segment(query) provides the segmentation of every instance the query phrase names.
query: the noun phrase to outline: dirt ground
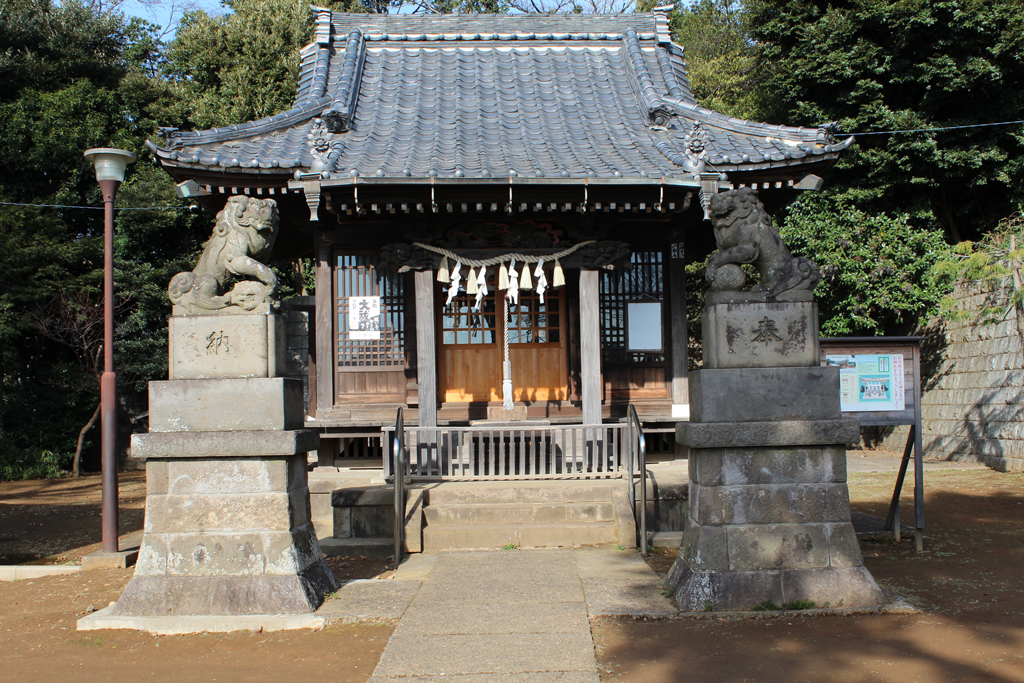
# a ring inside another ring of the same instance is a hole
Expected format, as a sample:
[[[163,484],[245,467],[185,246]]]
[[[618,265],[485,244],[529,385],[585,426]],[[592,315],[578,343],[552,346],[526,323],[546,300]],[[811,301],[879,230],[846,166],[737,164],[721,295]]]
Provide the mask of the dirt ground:
[[[926,471],[926,552],[917,554],[912,543],[862,542],[866,564],[878,581],[923,609],[917,615],[808,617],[792,611],[754,620],[726,619],[663,621],[599,620],[592,624],[604,681],[675,683],[697,676],[707,681],[907,683],[924,682],[1024,681],[1024,476],[974,470]],[[0,584],[0,681],[108,681],[113,676],[139,676],[153,681],[272,680],[323,677],[343,683],[367,680],[394,628],[386,623],[336,626],[318,632],[244,633],[157,637],[128,631],[76,632],[76,619],[117,599],[132,572],[110,570]],[[67,563],[99,547],[99,477],[77,480],[13,482],[0,484],[0,562]],[[853,509],[881,516],[885,513],[894,477],[893,473],[851,473]],[[142,473],[125,473],[121,481],[122,530],[126,536],[141,529],[144,483]],[[380,560],[332,561],[332,567],[342,580],[389,575]],[[673,557],[670,552],[651,563],[664,571]],[[903,497],[904,523],[911,508],[911,497]]]
[[[364,683],[372,672],[395,626],[389,624],[337,625],[318,631],[213,634],[159,637],[132,631],[76,631],[77,619],[116,600],[131,577],[133,569],[98,571],[12,582],[0,582],[0,680],[14,683],[131,680],[189,682],[329,680],[339,683]],[[84,554],[100,548],[100,488],[98,475],[77,479],[0,483],[0,563],[73,564]],[[145,487],[144,472],[121,473],[120,488],[122,541],[142,530]],[[363,558],[331,561],[330,565],[341,580],[387,575],[383,561]]]
[[[880,584],[897,592],[923,610],[919,615],[808,617],[796,612],[777,613],[770,618],[661,621],[599,620],[592,625],[604,681],[672,683],[693,679],[720,682],[756,682],[954,683],[1024,681],[1024,475],[974,470],[926,471],[925,552],[916,553],[912,542],[861,542],[866,565]],[[894,481],[893,473],[850,473],[852,509],[884,517]],[[912,497],[901,498],[904,524],[912,513]],[[673,552],[651,562],[656,569],[667,570]]]
[[[53,564],[80,563],[81,556],[100,549],[100,474],[91,474],[76,479],[32,480],[0,483],[0,564]],[[119,526],[123,539],[142,529],[146,488],[144,471],[120,472],[119,479]]]

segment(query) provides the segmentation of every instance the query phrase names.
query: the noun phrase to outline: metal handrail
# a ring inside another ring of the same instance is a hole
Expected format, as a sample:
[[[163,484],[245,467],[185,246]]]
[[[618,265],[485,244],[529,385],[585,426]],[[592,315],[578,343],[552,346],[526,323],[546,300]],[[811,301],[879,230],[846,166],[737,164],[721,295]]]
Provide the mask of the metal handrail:
[[[647,508],[647,498],[646,443],[641,423],[634,405],[630,404],[627,411],[627,422],[629,433],[629,442],[627,472],[628,490],[630,504],[633,509],[635,520],[637,516],[637,510],[635,488],[633,480],[634,467],[638,464],[640,469],[641,499],[639,510],[641,555],[646,556],[648,543],[646,518]]]
[[[404,412],[400,406],[397,411],[394,439],[389,442],[389,455],[388,459],[392,464],[392,473],[394,489],[394,509],[395,515],[394,538],[394,559],[396,567],[401,562],[404,543],[406,466],[405,445]]]

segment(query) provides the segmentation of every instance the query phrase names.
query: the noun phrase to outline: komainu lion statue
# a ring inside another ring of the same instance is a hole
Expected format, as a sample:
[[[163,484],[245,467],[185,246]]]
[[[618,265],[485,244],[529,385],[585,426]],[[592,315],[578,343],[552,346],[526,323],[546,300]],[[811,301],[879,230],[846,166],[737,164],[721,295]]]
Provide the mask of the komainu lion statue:
[[[793,257],[776,230],[754,191],[747,187],[715,194],[710,200],[710,212],[718,249],[708,260],[705,274],[712,292],[742,292],[746,278],[739,264],[753,264],[760,274],[761,283],[752,288],[748,294],[750,300],[775,300],[779,295],[788,294],[782,298],[790,300],[811,299],[811,292],[822,277],[817,265],[804,257]]]
[[[233,195],[217,215],[213,235],[204,245],[204,251],[194,271],[179,273],[172,278],[168,290],[170,300],[186,314],[203,315],[218,313],[246,313],[254,310],[263,303],[269,301],[277,286],[277,278],[269,267],[260,262],[269,257],[277,236],[279,219],[277,206],[275,200]],[[254,278],[237,282],[229,292],[225,293],[225,288],[232,277]]]

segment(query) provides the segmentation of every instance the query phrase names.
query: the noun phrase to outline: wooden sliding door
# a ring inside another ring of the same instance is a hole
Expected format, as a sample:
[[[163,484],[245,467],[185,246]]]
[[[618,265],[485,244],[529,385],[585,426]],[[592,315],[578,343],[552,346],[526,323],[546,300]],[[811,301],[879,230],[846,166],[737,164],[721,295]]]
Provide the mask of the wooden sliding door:
[[[406,399],[405,350],[405,305],[404,276],[376,266],[379,259],[374,255],[335,253],[335,279],[334,277],[336,397],[336,404],[404,403]]]
[[[443,402],[501,402],[505,335],[504,312],[504,292],[495,292],[493,277],[489,294],[483,300],[479,309],[475,308],[475,296],[462,292],[438,314],[439,366],[439,390]],[[568,398],[568,377],[566,353],[566,322],[563,289],[545,291],[544,304],[534,291],[521,291],[518,305],[511,305],[508,323],[508,340],[512,371],[513,397],[516,402],[560,401]],[[447,300],[447,294],[443,290],[437,297],[439,308]]]

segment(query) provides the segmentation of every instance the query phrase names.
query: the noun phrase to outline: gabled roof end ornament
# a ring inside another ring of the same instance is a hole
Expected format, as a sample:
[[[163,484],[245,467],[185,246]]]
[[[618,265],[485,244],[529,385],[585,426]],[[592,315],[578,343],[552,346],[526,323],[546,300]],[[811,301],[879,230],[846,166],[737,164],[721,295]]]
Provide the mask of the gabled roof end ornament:
[[[828,145],[835,144],[837,136],[842,134],[842,130],[841,125],[837,122],[834,121],[820,125],[817,130],[817,134],[816,138],[819,143],[830,144]]]
[[[648,122],[650,126],[666,127],[670,125],[672,117],[674,113],[668,106],[661,104],[648,109]]]

